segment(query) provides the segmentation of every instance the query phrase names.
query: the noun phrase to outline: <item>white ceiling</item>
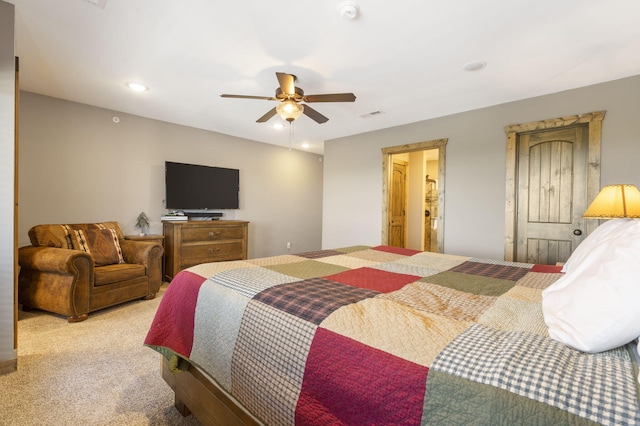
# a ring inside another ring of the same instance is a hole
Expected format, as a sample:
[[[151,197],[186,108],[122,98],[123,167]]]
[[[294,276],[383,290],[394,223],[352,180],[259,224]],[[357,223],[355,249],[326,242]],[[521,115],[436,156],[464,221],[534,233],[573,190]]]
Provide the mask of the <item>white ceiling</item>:
[[[459,0],[455,1],[409,0],[398,1],[356,0],[360,15],[353,21],[342,19],[337,0],[188,0],[7,0],[16,5],[16,50],[21,63],[20,84],[22,90],[278,145],[289,145],[289,130],[275,131],[270,124],[281,121],[277,116],[263,124],[254,122],[277,103],[270,101],[220,98],[220,93],[273,96],[278,85],[275,71],[295,74],[305,94],[352,92],[358,97],[354,103],[315,103],[311,106],[330,120],[321,125],[304,116],[294,122],[294,149],[308,141],[311,152],[323,152],[323,141],[640,74],[640,2],[636,0]],[[146,84],[151,89],[142,93],[131,92],[124,84],[132,80]],[[464,65],[473,61],[486,61],[486,68],[473,72],[463,70]]]

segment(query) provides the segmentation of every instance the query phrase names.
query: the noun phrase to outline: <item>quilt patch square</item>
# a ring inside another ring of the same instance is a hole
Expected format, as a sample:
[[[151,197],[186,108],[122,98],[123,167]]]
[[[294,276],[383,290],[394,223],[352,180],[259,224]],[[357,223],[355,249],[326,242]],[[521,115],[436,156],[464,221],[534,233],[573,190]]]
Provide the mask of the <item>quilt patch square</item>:
[[[324,329],[318,328],[310,349],[295,417],[295,424],[406,425],[420,425],[428,368],[410,362]],[[351,389],[350,398],[344,398],[342,394],[336,393],[334,389]]]
[[[367,249],[361,251],[349,253],[349,255],[355,257],[372,261],[381,263],[386,262],[391,262],[406,258],[408,257],[403,255],[380,250]]]
[[[427,312],[462,321],[472,322],[476,322],[480,316],[488,310],[496,301],[496,297],[483,296],[459,291],[443,286],[422,282],[417,282],[407,285],[398,291],[378,296],[381,298],[386,298],[405,305],[417,310]]]
[[[531,268],[525,268],[507,265],[506,265],[468,261],[450,269],[450,272],[458,272],[468,274],[476,275],[504,280],[517,281],[529,272]]]
[[[340,252],[335,250],[322,250],[318,251],[308,252],[296,254],[297,256],[309,259],[315,259],[327,257],[332,256],[340,255],[344,254]]]
[[[353,287],[333,282],[323,278],[314,278],[306,280],[272,287],[256,295],[255,299],[269,305],[305,320],[318,325],[331,313],[342,306],[368,298],[374,297],[380,293],[375,291]]]
[[[377,247],[372,247],[372,250],[376,250],[391,253],[399,254],[405,256],[411,256],[420,253],[420,251],[411,249],[397,247],[389,246],[375,246]]]
[[[251,267],[234,269],[223,271],[212,276],[208,279],[213,282],[234,290],[249,298],[271,286],[297,281],[297,278],[261,267],[252,266]]]
[[[233,395],[248,409],[268,424],[293,424],[296,405],[303,378],[306,358],[317,326],[294,316],[289,315],[253,299],[248,305],[243,317],[232,359],[231,375]]]
[[[287,264],[270,265],[264,267],[276,272],[303,280],[311,278],[315,278],[342,272],[348,269],[340,266],[314,260],[311,259]]]
[[[596,354],[588,354],[574,350],[560,343],[538,335],[515,331],[506,332],[485,327],[481,325],[474,325],[458,336],[436,359],[431,367],[432,372],[438,371],[475,382],[486,384],[544,403],[600,424],[636,424],[640,418],[637,403],[635,375],[630,373],[629,354],[624,347]],[[599,392],[587,392],[596,387]],[[568,399],[566,395],[576,395]]]
[[[263,266],[283,264],[302,261],[303,259],[295,255],[288,254],[286,255],[282,255],[270,257],[262,258],[249,259],[244,261],[258,266]]]
[[[192,350],[195,324],[195,314],[199,292],[203,282],[202,278],[198,275],[184,271],[173,280],[166,290],[159,307],[165,314],[164,320],[156,320],[151,326],[145,341],[145,345],[164,347],[170,347],[173,352],[188,358]],[[181,325],[180,330],[174,327],[175,322]],[[169,303],[176,300],[180,303]]]
[[[330,280],[356,287],[363,288],[385,293],[397,290],[409,283],[414,282],[420,278],[419,276],[405,274],[401,274],[389,272],[372,268],[364,267],[324,277]]]
[[[423,278],[420,281],[439,285],[459,291],[479,295],[497,297],[507,292],[517,283],[509,280],[500,280],[493,278],[476,275],[454,272],[445,271],[438,274]]]

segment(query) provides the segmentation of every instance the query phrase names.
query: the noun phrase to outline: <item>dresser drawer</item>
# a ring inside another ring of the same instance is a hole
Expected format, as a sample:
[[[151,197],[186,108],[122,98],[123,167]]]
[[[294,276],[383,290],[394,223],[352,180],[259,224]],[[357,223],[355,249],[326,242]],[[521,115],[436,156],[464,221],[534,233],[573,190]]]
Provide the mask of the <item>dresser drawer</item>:
[[[181,236],[183,244],[184,243],[207,241],[232,240],[236,239],[238,240],[243,238],[243,228],[239,227],[221,227],[211,226],[209,227],[183,227]]]
[[[241,241],[234,242],[229,240],[229,242],[211,243],[203,243],[183,244],[180,250],[180,256],[182,260],[181,267],[184,268],[186,264],[193,265],[200,263],[239,259],[243,258],[243,245]]]

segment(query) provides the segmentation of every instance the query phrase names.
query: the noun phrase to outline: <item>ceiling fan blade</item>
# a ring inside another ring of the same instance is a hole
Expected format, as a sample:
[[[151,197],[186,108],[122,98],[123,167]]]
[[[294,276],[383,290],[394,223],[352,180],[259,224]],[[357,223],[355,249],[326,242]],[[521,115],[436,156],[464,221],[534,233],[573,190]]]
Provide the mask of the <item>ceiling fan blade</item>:
[[[307,95],[302,98],[306,102],[355,102],[356,96],[352,93],[337,93],[335,94],[327,94]]]
[[[222,94],[219,96],[226,98],[250,99],[267,100],[278,100],[277,98],[271,97],[260,96],[246,95],[240,95],[226,94]]]
[[[287,95],[293,96],[295,93],[295,76],[290,74],[275,72],[278,79],[281,91]]]
[[[277,112],[275,107],[274,107],[257,120],[255,121],[258,123],[262,123],[267,121],[274,116]]]
[[[327,122],[329,119],[309,106],[304,104],[303,113],[315,121],[320,124]]]

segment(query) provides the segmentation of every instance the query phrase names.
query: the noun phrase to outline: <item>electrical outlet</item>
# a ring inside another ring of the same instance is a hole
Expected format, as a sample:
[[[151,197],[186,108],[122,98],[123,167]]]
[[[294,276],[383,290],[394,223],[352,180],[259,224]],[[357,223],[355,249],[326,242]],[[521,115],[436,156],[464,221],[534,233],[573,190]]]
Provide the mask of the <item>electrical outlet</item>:
[[[291,242],[287,242],[286,246],[287,250],[291,249]]]

